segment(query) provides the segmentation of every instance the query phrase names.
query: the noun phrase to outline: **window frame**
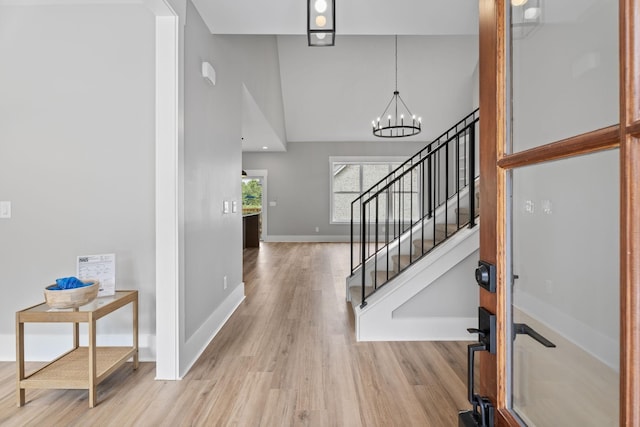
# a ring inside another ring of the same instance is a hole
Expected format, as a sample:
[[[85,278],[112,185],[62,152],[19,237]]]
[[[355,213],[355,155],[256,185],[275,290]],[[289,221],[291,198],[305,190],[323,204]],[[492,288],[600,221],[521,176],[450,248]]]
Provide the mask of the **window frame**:
[[[329,223],[333,225],[343,225],[351,223],[350,219],[345,221],[335,219],[334,213],[334,197],[336,193],[334,190],[334,167],[336,164],[355,165],[360,165],[359,180],[359,195],[369,188],[363,188],[363,165],[376,165],[386,164],[389,168],[389,173],[394,170],[407,160],[410,156],[329,156]],[[343,191],[338,194],[349,194],[355,192]],[[360,223],[359,217],[352,222],[356,223]]]

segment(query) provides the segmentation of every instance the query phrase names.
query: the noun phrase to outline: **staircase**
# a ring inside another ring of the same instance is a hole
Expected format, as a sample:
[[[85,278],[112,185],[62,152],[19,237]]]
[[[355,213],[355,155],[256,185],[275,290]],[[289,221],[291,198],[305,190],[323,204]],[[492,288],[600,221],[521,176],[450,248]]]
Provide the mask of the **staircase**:
[[[351,301],[356,315],[356,333],[359,340],[389,339],[389,333],[396,339],[402,339],[404,327],[393,326],[389,329],[389,324],[407,323],[388,320],[401,318],[403,304],[411,304],[411,299],[442,278],[474,254],[478,248],[478,231],[477,222],[479,199],[476,160],[478,110],[475,110],[355,200],[352,205],[351,238],[351,274],[347,279],[347,300]],[[458,323],[450,326],[466,333],[467,319],[445,315],[450,323],[455,318]],[[437,334],[444,329],[436,324],[420,326],[427,331],[436,331],[436,339],[453,339]],[[434,292],[444,294],[451,291],[443,291]]]

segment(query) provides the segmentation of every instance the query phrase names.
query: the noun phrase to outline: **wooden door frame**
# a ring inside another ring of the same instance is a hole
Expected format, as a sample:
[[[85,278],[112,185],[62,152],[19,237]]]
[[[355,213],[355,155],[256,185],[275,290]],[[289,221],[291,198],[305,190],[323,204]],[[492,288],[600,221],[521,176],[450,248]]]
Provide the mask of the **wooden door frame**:
[[[620,426],[640,426],[640,34],[640,0],[619,0],[620,102],[620,124],[562,140],[514,154],[505,154],[506,136],[507,54],[505,18],[505,5],[508,0],[479,0],[480,141],[480,224],[480,259],[497,264],[497,291],[494,295],[480,288],[480,305],[497,315],[498,348],[495,356],[485,352],[480,353],[480,382],[478,392],[490,398],[496,408],[496,425],[501,426],[519,426],[507,408],[507,356],[506,347],[507,303],[506,250],[506,187],[508,170],[516,167],[619,147],[620,159],[620,418]]]

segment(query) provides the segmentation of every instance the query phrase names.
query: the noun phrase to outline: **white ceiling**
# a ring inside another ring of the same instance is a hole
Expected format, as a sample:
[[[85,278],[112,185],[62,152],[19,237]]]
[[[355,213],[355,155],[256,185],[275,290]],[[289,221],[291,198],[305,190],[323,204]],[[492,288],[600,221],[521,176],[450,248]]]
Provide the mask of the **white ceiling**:
[[[286,137],[287,141],[279,141],[248,92],[243,95],[243,151],[264,151],[262,146],[269,145],[268,151],[285,151],[287,142],[328,141],[380,141],[371,134],[371,120],[380,115],[392,96],[394,83],[394,35],[398,33],[398,91],[413,113],[423,117],[423,132],[413,139],[429,141],[471,110],[471,81],[477,62],[478,1],[471,0],[336,0],[336,43],[334,47],[308,48],[306,38],[306,3],[302,0],[192,0],[212,34],[228,34],[277,35]]]
[[[396,34],[415,35],[445,35],[476,34],[478,19],[478,0],[336,0],[336,35],[392,35]],[[285,35],[306,34],[306,2],[302,0],[193,0],[212,34],[258,34]]]

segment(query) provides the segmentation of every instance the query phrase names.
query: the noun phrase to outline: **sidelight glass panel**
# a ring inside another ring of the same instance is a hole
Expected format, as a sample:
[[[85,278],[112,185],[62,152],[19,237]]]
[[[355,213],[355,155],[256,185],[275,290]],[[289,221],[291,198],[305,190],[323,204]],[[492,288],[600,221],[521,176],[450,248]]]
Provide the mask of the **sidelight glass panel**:
[[[511,344],[511,409],[527,426],[617,426],[619,397],[619,190],[619,150],[611,150],[512,170],[512,205],[511,209],[512,265],[513,282],[512,291],[512,334],[515,338]],[[545,339],[556,346],[545,346]]]
[[[619,122],[618,1],[612,0],[517,0],[511,0],[511,51],[512,147],[507,147],[507,152],[514,153],[615,124]]]

